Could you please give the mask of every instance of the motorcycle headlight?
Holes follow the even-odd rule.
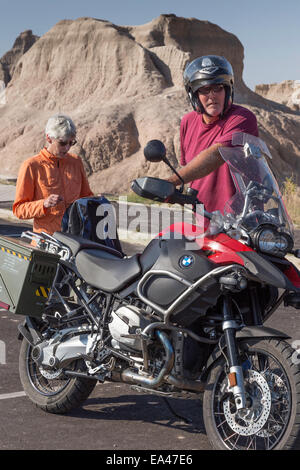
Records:
[[[273,252],[276,248],[276,233],[275,233],[270,229],[266,229],[261,231],[258,237],[258,247],[260,251],[267,252]]]
[[[288,251],[292,249],[293,242],[290,236],[284,233],[278,232],[275,227],[270,227],[266,228],[261,228],[254,233],[252,237],[255,246],[258,250],[262,252],[279,256],[284,256]]]

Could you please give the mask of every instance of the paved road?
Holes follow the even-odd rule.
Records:
[[[1,399],[4,394],[13,394],[22,390],[18,374],[18,357],[19,343],[16,339],[18,319],[3,313],[0,316],[0,338],[5,340],[7,349],[7,365],[0,364],[0,449],[88,449],[135,450],[164,449],[177,450],[202,449],[210,449],[203,426],[201,407],[197,401],[170,400],[177,411],[194,420],[192,425],[186,424],[173,416],[162,398],[151,395],[140,395],[130,389],[130,386],[108,383],[96,386],[91,396],[82,407],[65,416],[50,415],[34,407],[25,396]]]
[[[0,363],[0,449],[92,449],[116,451],[120,450],[157,450],[187,451],[196,449],[209,450],[210,446],[204,430],[200,401],[173,399],[168,401],[177,412],[193,421],[189,424],[174,416],[163,399],[154,395],[139,395],[127,385],[109,384],[97,385],[92,395],[82,407],[65,416],[49,415],[34,407],[23,394],[18,374],[18,354],[20,344],[17,340],[17,325],[23,319],[3,311],[0,314],[0,340],[6,343],[6,364]],[[291,308],[280,308],[268,322],[269,325],[282,330],[291,335],[292,340],[300,339],[300,312]],[[129,254],[134,252],[137,248],[126,243],[123,250]],[[23,229],[0,225],[0,232]],[[297,233],[298,246],[300,246],[299,233]]]

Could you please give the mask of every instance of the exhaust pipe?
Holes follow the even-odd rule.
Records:
[[[164,366],[157,377],[146,377],[138,374],[129,369],[127,369],[119,374],[115,374],[115,380],[127,383],[138,384],[150,388],[156,388],[164,381],[180,389],[199,393],[204,392],[205,386],[204,382],[198,382],[186,379],[180,379],[168,374],[172,369],[174,362],[174,353],[173,348],[167,336],[164,332],[157,330],[156,334],[164,347],[166,354],[166,361]]]
[[[138,384],[151,388],[154,388],[160,385],[163,381],[166,375],[172,370],[174,362],[174,353],[173,348],[167,336],[164,332],[156,330],[156,333],[164,348],[166,355],[166,359],[165,363],[157,377],[148,377],[142,376],[136,373],[129,369],[124,370],[120,375],[121,381],[129,383]]]
[[[166,382],[177,387],[177,388],[189,391],[201,393],[204,392],[205,388],[205,383],[201,382],[198,382],[186,379],[179,379],[171,375],[168,376],[164,378],[165,382]]]

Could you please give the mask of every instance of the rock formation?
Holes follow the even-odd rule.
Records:
[[[297,111],[300,111],[300,80],[287,80],[280,83],[266,84],[261,84],[256,86],[255,92],[268,99],[276,102],[281,103]]]
[[[224,55],[232,63],[235,74],[235,101],[247,106],[257,114],[261,135],[270,146],[274,154],[273,166],[281,178],[293,174],[300,175],[300,115],[285,106],[266,99],[250,90],[243,81],[243,46],[234,35],[209,22],[177,17],[173,15],[162,15],[149,23],[141,26],[117,26],[107,21],[88,18],[61,21],[37,41],[15,64],[12,78],[6,89],[6,105],[0,108],[0,158],[2,174],[17,174],[19,166],[24,159],[39,151],[44,142],[44,129],[47,119],[56,112],[64,112],[72,117],[78,128],[78,143],[74,150],[83,158],[92,188],[96,192],[121,193],[128,192],[131,180],[140,175],[165,176],[170,172],[164,164],[147,164],[143,156],[143,148],[149,139],[160,139],[165,143],[169,157],[175,164],[179,158],[179,126],[182,115],[191,110],[182,83],[182,72],[187,62],[201,55],[210,54]]]
[[[6,86],[13,76],[15,66],[21,56],[27,52],[33,44],[37,41],[39,37],[33,34],[31,30],[26,30],[19,35],[15,41],[13,46],[11,50],[6,53],[0,60],[0,78]]]

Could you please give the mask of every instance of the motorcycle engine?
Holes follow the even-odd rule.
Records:
[[[109,330],[113,338],[111,343],[113,347],[130,351],[142,351],[141,342],[138,336],[133,336],[139,334],[145,327],[151,323],[150,321],[145,318],[138,307],[132,305],[128,306],[123,306],[112,312],[112,320],[109,324]],[[125,337],[129,335],[132,337]]]

